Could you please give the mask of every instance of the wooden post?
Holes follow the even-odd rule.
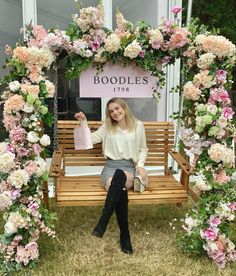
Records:
[[[43,181],[42,190],[43,194],[44,202],[48,210],[50,209],[49,202],[49,198],[48,187],[48,183],[47,181]]]

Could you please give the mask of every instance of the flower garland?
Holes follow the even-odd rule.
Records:
[[[235,164],[235,153],[233,149],[235,134],[235,127],[233,123],[233,117],[234,113],[231,107],[231,101],[226,87],[230,88],[230,74],[232,67],[236,62],[236,49],[234,45],[224,37],[204,34],[199,34],[189,46],[187,50],[184,54],[186,58],[186,67],[188,74],[188,82],[183,86],[184,110],[183,127],[180,132],[180,137],[186,147],[185,152],[189,156],[190,164],[194,173],[194,182],[193,189],[200,197],[197,205],[186,215],[183,227],[187,232],[182,239],[182,246],[185,251],[196,254],[201,254],[205,251],[208,255],[219,267],[224,268],[227,262],[236,261],[236,252],[235,245],[230,239],[230,225],[235,221],[236,201],[236,194],[235,183],[236,179]]]
[[[185,218],[187,234],[183,240],[183,247],[192,252],[205,250],[212,259],[222,266],[222,255],[216,258],[215,249],[218,245],[226,260],[234,260],[236,246],[226,237],[225,226],[234,219],[236,196],[232,186],[233,172],[233,153],[231,146],[234,129],[232,122],[233,113],[227,91],[224,87],[227,83],[227,71],[234,62],[235,46],[223,37],[200,35],[192,43],[191,34],[187,29],[178,26],[177,14],[182,10],[178,7],[173,7],[176,23],[164,19],[159,27],[154,29],[144,22],[138,22],[136,26],[126,20],[120,12],[117,13],[117,27],[114,32],[104,28],[104,11],[101,2],[97,8],[91,7],[80,9],[80,16],[72,15],[73,21],[65,32],[58,30],[47,31],[41,26],[30,26],[26,29],[27,39],[13,48],[7,46],[6,51],[9,56],[7,65],[11,70],[2,82],[7,86],[1,97],[4,106],[4,125],[9,134],[9,138],[0,144],[0,210],[4,210],[5,232],[0,238],[0,253],[1,269],[8,272],[33,265],[38,258],[38,247],[37,242],[40,232],[47,232],[49,236],[54,236],[52,220],[56,217],[44,208],[41,202],[42,194],[41,190],[42,182],[46,180],[48,175],[46,163],[43,158],[45,154],[44,148],[50,144],[50,137],[44,133],[42,123],[51,125],[51,118],[44,100],[53,96],[55,87],[47,78],[46,71],[51,65],[61,59],[66,61],[66,77],[71,78],[79,76],[82,71],[90,66],[96,66],[99,71],[105,62],[118,63],[122,66],[133,64],[149,72],[158,79],[158,87],[163,87],[165,79],[163,66],[174,63],[176,58],[185,56],[188,64],[189,80],[184,87],[185,109],[181,137],[187,148],[187,153],[190,157],[190,162],[195,168],[196,188],[202,193],[198,209],[193,209]],[[159,98],[159,93],[154,89],[154,97]],[[198,241],[198,247],[192,246],[194,240]]]

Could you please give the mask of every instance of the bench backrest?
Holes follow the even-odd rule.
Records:
[[[103,156],[101,144],[96,144],[93,149],[85,150],[75,150],[74,147],[73,129],[78,125],[78,121],[74,121],[58,120],[58,148],[64,148],[64,166],[101,166],[105,164],[105,160]],[[165,166],[165,172],[167,172],[168,166],[168,153],[169,149],[173,147],[174,141],[174,128],[172,122],[144,122],[145,129],[146,133],[148,153],[147,159],[145,165],[148,166]],[[88,121],[88,124],[92,132],[98,129],[103,123],[99,121]]]

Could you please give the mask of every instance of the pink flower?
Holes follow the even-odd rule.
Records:
[[[100,43],[98,41],[94,41],[92,44],[92,50],[93,52],[98,51],[96,50],[100,47]]]
[[[236,250],[234,250],[230,252],[229,253],[227,257],[231,260],[234,261],[236,261]]]
[[[217,228],[208,228],[203,232],[203,237],[207,240],[215,241],[213,240],[215,240],[217,236],[218,230]]]
[[[16,150],[17,155],[18,153],[18,157],[20,157],[20,158],[24,156],[27,156],[29,154],[29,150],[23,147],[17,147]]]
[[[182,12],[182,8],[179,6],[177,5],[175,6],[170,10],[176,15],[181,12]]]
[[[35,154],[36,155],[40,154],[42,150],[42,147],[37,143],[35,143],[35,145],[34,143],[32,147]]]
[[[227,183],[230,179],[229,175],[228,177],[225,170],[220,170],[220,171],[216,173],[213,175],[214,181],[218,182],[219,184],[223,184]]]
[[[10,152],[14,153],[14,148],[12,144],[7,144],[6,146],[6,150]]]
[[[210,226],[213,228],[218,226],[221,222],[221,220],[219,218],[212,215],[211,214],[209,221],[210,219]]]
[[[27,162],[25,167],[24,168],[27,173],[31,176],[33,174],[34,174],[37,169],[37,166],[35,162],[34,161],[31,161]]]
[[[25,129],[24,129],[19,126],[14,127],[12,130],[10,130],[9,136],[12,141],[18,142],[22,142],[26,139],[27,131],[26,133]]]
[[[12,192],[11,194],[13,199],[14,200],[19,197],[21,196],[20,191],[20,189],[17,189],[13,191]]]
[[[169,56],[168,56],[164,56],[161,61],[163,65],[169,64],[167,63],[169,62],[170,58]]]
[[[216,88],[211,90],[210,95],[208,102],[208,103],[213,104],[216,102],[221,102],[225,104],[229,104],[231,102],[229,96],[228,92],[225,89],[221,87],[220,88]]]
[[[141,52],[140,50],[139,57],[144,58],[145,54],[145,51],[142,50]]]
[[[47,32],[43,27],[42,25],[34,25],[33,28],[33,32],[34,38],[31,37],[28,44],[29,47],[36,47],[41,48],[43,45],[43,39],[47,36]]]
[[[216,78],[219,83],[225,83],[227,76],[227,71],[223,70],[219,70],[221,69],[217,70],[216,74]]]
[[[232,108],[228,107],[224,107],[226,108],[223,108],[223,112],[222,113],[223,117],[225,117],[227,119],[232,119],[234,114],[234,110],[233,112]]]
[[[228,207],[233,211],[235,211],[236,209],[236,202],[233,202],[229,204]]]
[[[29,209],[33,209],[34,210],[39,208],[39,204],[36,202],[30,202],[28,206]]]
[[[10,115],[6,113],[4,113],[4,117],[3,122],[4,126],[8,131],[10,130],[19,124],[19,122],[21,119],[21,117],[19,113],[17,111],[16,115]]]

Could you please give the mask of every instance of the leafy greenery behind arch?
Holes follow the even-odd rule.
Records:
[[[235,62],[235,45],[223,37],[204,33],[193,33],[173,22],[164,19],[160,26],[154,29],[144,22],[139,22],[135,27],[123,17],[121,13],[117,13],[117,29],[113,31],[104,28],[104,13],[103,8],[100,3],[97,8],[89,7],[80,10],[80,16],[73,14],[73,21],[65,32],[55,29],[47,32],[42,26],[29,26],[26,31],[27,39],[13,47],[7,46],[6,50],[9,56],[7,64],[11,71],[2,81],[7,87],[1,96],[4,107],[4,125],[9,134],[9,138],[0,144],[0,210],[4,210],[5,230],[0,239],[0,250],[1,270],[9,272],[33,265],[39,256],[37,240],[41,231],[51,236],[55,236],[52,223],[54,215],[46,210],[41,202],[42,190],[42,182],[47,179],[47,167],[44,159],[45,147],[50,144],[50,138],[44,131],[41,122],[50,124],[50,115],[44,99],[54,96],[55,86],[47,79],[46,70],[62,58],[66,60],[68,78],[76,77],[86,68],[94,64],[100,71],[105,63],[109,61],[125,66],[133,63],[155,76],[160,87],[164,84],[163,67],[174,62],[179,57],[183,57],[188,81],[184,84],[182,94],[184,98],[184,114],[180,119],[182,127],[180,133],[181,138],[186,147],[185,151],[189,158],[195,180],[194,190],[200,197],[198,204],[186,215],[183,227],[186,232],[183,236],[181,245],[185,251],[197,254],[207,253],[218,266],[224,267],[227,263],[236,259],[235,243],[231,241],[230,227],[235,219],[236,204],[234,151],[232,147],[235,130],[232,119],[233,115],[227,90],[230,82],[230,71]],[[173,10],[176,19],[181,9],[176,6]],[[158,93],[155,89],[154,97],[159,98]]]

